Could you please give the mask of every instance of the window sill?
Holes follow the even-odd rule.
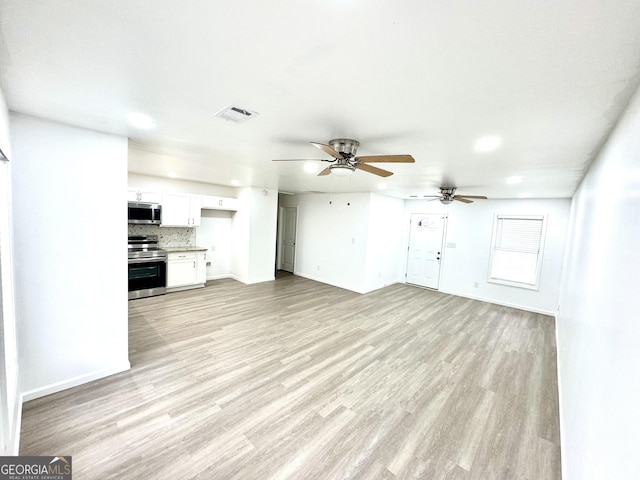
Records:
[[[524,289],[538,291],[539,289],[539,285],[534,285],[499,279],[489,278],[487,281],[490,283],[505,285]]]

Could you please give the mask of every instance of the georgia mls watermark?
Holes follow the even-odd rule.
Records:
[[[15,456],[13,457],[0,457],[0,480],[72,480],[72,456]]]

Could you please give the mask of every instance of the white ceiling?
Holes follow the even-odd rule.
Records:
[[[469,1],[451,0],[321,0],[284,1],[192,0],[187,2],[126,0],[0,0],[0,82],[11,110],[130,137],[130,172],[164,176],[173,171],[180,178],[227,185],[231,182],[290,191],[376,191],[382,180],[387,186],[385,194],[402,197],[434,193],[441,184],[456,185],[459,193],[484,194],[495,198],[516,197],[525,191],[534,197],[570,197],[640,80],[640,3],[636,0],[520,0]],[[413,154],[416,164],[376,164],[396,173],[386,180],[358,170],[350,178],[320,177],[304,172],[303,163],[272,163],[275,158],[330,158],[307,142],[326,142],[339,136],[360,140],[359,155]],[[260,114],[244,124],[234,124],[213,116],[230,103]],[[472,149],[476,138],[495,134],[502,139],[501,148],[481,154]],[[142,130],[127,123],[131,112],[146,113],[156,121],[155,129]],[[506,177],[523,176],[521,184],[506,185]]]

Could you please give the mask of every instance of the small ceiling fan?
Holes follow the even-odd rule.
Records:
[[[317,176],[323,176],[331,174],[342,176],[346,176],[352,173],[357,169],[383,177],[388,177],[394,173],[368,164],[371,163],[414,163],[415,161],[411,155],[386,155],[364,156],[355,156],[360,142],[352,139],[340,138],[331,140],[328,144],[314,142],[310,142],[312,145],[330,155],[333,159],[290,159],[272,160],[275,161],[320,161],[332,163],[328,167],[321,171]]]
[[[439,199],[442,204],[449,204],[453,201],[459,201],[465,203],[473,203],[473,200],[469,199],[487,199],[487,197],[485,196],[459,195],[455,195],[456,187],[440,187],[441,195],[426,195],[423,197],[428,198],[433,197],[434,200]]]

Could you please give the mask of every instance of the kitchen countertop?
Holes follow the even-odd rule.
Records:
[[[182,246],[178,247],[160,247],[164,250],[169,253],[180,252],[207,251],[208,249],[204,247],[194,246]]]

